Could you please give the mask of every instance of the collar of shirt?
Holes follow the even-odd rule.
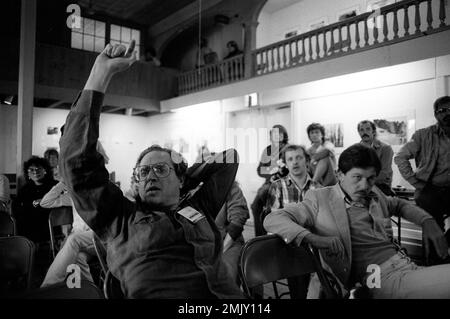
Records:
[[[291,176],[289,173],[285,178],[286,178],[286,183],[288,186],[293,185],[301,192],[301,191],[305,190],[305,191],[309,189],[311,185],[312,180],[308,173],[306,176],[306,178],[305,183],[301,186],[299,186]]]
[[[350,196],[344,191],[340,183],[337,184],[339,185],[338,190],[341,198],[344,199],[345,204],[346,208],[347,209],[353,206],[356,207],[366,207],[363,203],[357,202],[352,200]],[[378,201],[378,197],[377,194],[372,191],[370,191],[370,192],[366,198],[367,198],[368,207],[370,207],[370,202],[371,204],[372,200]]]
[[[370,147],[375,148],[373,149],[377,149],[381,147],[381,141],[380,141],[375,138],[371,144]],[[360,144],[366,145],[367,144],[363,142],[363,139],[362,141],[361,139]]]
[[[447,136],[444,130],[438,125],[437,126],[437,133],[440,138],[447,138]]]

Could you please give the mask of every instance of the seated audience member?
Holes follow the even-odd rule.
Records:
[[[54,179],[59,180],[58,171],[58,164],[59,154],[57,150],[53,148],[48,148],[44,153],[44,157],[48,162],[52,170]]]
[[[242,191],[237,182],[235,181],[232,186],[225,203],[216,217],[215,221],[222,235],[224,241],[223,256],[223,262],[227,265],[232,277],[238,282],[238,263],[241,250],[245,242],[242,233],[244,229],[244,226],[249,217],[249,212],[246,200]]]
[[[289,137],[286,128],[281,125],[274,125],[270,131],[270,138],[271,144],[264,149],[257,169],[257,175],[265,179],[264,183],[258,190],[254,200],[251,206],[255,231],[255,236],[263,235],[266,233],[261,222],[261,215],[265,207],[272,176],[279,170],[279,161],[280,161],[283,148],[288,144]]]
[[[270,186],[267,206],[273,209],[283,208],[285,204],[292,203],[298,203],[302,201],[306,193],[310,189],[314,189],[317,187],[321,187],[321,185],[317,183],[313,183],[308,171],[308,166],[310,162],[310,158],[309,155],[304,147],[300,145],[288,144],[282,153],[282,159],[285,163],[289,171],[288,175],[273,182]]]
[[[337,181],[335,173],[336,167],[336,160],[334,152],[334,145],[330,142],[325,140],[325,129],[320,123],[312,123],[307,128],[307,133],[312,145],[308,150],[307,150],[311,158],[310,168],[313,182],[318,183],[324,186],[336,185]]]
[[[434,102],[434,115],[438,123],[419,130],[414,133],[410,141],[405,144],[394,158],[401,174],[411,185],[415,187],[415,200],[417,205],[429,212],[436,220],[441,229],[444,229],[444,214],[450,215],[449,206],[450,208],[450,96],[445,96],[438,99]],[[414,157],[417,169],[414,172],[409,161]],[[447,230],[446,236],[449,244],[450,242],[450,231]]]
[[[273,182],[270,186],[266,212],[267,215],[272,209],[279,209],[290,203],[298,203],[302,201],[307,191],[321,187],[321,185],[313,183],[308,171],[308,167],[310,160],[309,155],[304,147],[299,145],[288,144],[282,153],[282,159],[286,165],[289,171],[288,175]],[[288,284],[292,299],[303,299],[308,296],[298,294],[299,286],[308,284],[309,277],[305,282],[288,278]],[[316,276],[314,276],[308,294],[309,298],[317,298],[320,284]],[[264,213],[261,220],[264,221]]]
[[[450,298],[450,264],[428,267],[420,267],[413,263],[407,255],[394,244],[390,216],[398,215],[422,227],[425,249],[428,254],[433,245],[441,258],[448,257],[448,247],[442,232],[434,219],[422,209],[404,200],[394,197],[386,197],[374,184],[377,176],[381,169],[379,158],[374,150],[360,144],[355,144],[344,151],[339,158],[339,183],[333,186],[309,191],[302,203],[286,205],[283,209],[272,211],[263,222],[267,230],[280,235],[289,243],[300,245],[303,241],[319,249],[326,268],[332,272],[342,286],[349,290],[359,283],[367,288],[372,298]],[[374,265],[380,270],[373,274]]]
[[[377,155],[380,160],[381,165],[381,169],[376,179],[375,184],[385,195],[389,196],[393,196],[396,194],[392,191],[391,187],[393,171],[392,170],[393,150],[391,146],[378,140],[376,137],[377,133],[375,123],[367,120],[359,122],[357,127],[359,135],[362,139],[360,143],[366,146],[374,149]]]
[[[60,170],[78,213],[107,246],[107,263],[112,273],[120,282],[125,296],[129,298],[240,298],[241,293],[222,260],[223,242],[214,220],[225,201],[238,169],[237,152],[230,150],[219,154],[205,163],[194,164],[187,172],[187,165],[180,153],[154,145],[143,151],[136,162],[135,173],[138,195],[135,202],[129,201],[117,186],[109,181],[103,158],[96,150],[103,97],[113,75],[128,68],[136,60],[133,40],[128,49],[119,44],[109,45],[98,56],[83,90],[74,104],[66,120],[65,132],[60,141],[61,157]]]
[[[82,278],[93,282],[88,263],[91,258],[97,256],[93,246],[93,241],[94,233],[80,217],[75,208],[66,186],[61,180],[41,199],[40,206],[46,208],[51,208],[65,206],[72,206],[73,218],[72,230],[59,251],[47,272],[41,287],[47,286],[61,282],[65,280],[67,273],[67,267],[72,264],[77,264],[80,268]]]
[[[53,172],[47,160],[39,157],[34,156],[25,162],[23,168],[26,179],[26,184],[18,190],[17,198],[13,202],[13,213],[18,225],[18,234],[27,238],[37,243],[49,240],[48,218],[50,209],[42,208],[39,204],[43,197],[57,182],[53,177]]]
[[[9,181],[7,177],[1,174],[0,175],[0,213],[3,212],[9,213],[10,193],[10,186]]]

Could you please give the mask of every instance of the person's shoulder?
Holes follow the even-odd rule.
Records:
[[[425,135],[432,134],[438,132],[439,128],[437,124],[435,124],[427,127],[416,130],[416,131],[414,134],[415,137],[418,138],[419,138]]]

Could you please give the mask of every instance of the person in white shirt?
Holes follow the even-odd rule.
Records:
[[[0,212],[5,212],[9,213],[10,193],[10,186],[9,181],[7,177],[1,174],[0,175]]]
[[[60,180],[42,199],[39,205],[45,208],[52,208],[64,206],[72,206],[73,220],[72,229],[66,240],[48,270],[41,287],[52,285],[64,281],[67,275],[67,269],[69,265],[76,264],[80,267],[80,271],[82,278],[93,282],[88,263],[91,258],[96,256],[95,250],[93,244],[94,233],[78,214],[71,198],[64,183]]]

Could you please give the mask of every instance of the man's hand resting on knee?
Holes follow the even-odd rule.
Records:
[[[423,244],[425,251],[425,255],[428,260],[432,247],[433,245],[437,255],[442,259],[448,258],[448,247],[446,239],[441,229],[434,219],[430,218],[425,220],[422,225]]]

